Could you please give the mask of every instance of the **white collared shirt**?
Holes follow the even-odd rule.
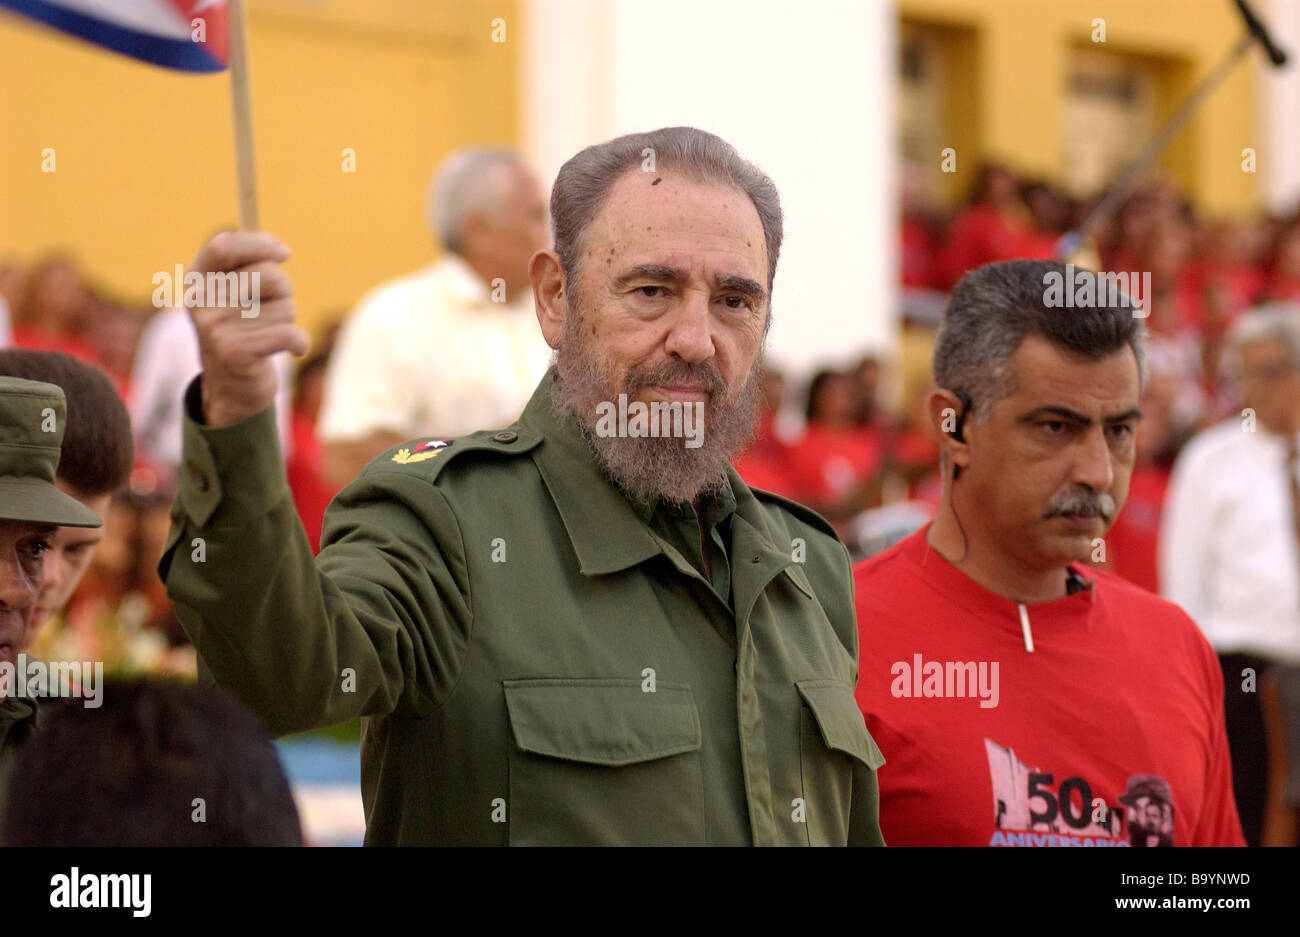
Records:
[[[1180,605],[1198,624],[1218,653],[1246,653],[1300,665],[1300,552],[1292,519],[1291,497],[1285,471],[1286,439],[1261,428],[1248,432],[1236,417],[1201,433],[1188,444],[1176,463],[1165,500],[1159,544],[1160,582],[1164,596]]]
[[[531,292],[527,290],[507,303],[492,301],[492,291],[462,258],[449,253],[424,270],[387,282],[364,296],[342,328],[326,376],[316,435],[323,441],[353,441],[383,430],[408,438],[420,436],[458,437],[477,430],[504,427],[517,419],[549,365],[550,353],[537,324]]]

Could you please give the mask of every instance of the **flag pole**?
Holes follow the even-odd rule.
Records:
[[[249,83],[244,0],[230,0],[228,8],[229,17],[230,67],[233,125],[235,147],[239,209],[239,226],[241,230],[258,230],[259,226]]]

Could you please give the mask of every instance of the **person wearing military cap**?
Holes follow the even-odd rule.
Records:
[[[102,518],[56,486],[55,478],[66,421],[66,404],[62,390],[51,383],[0,376],[0,670],[12,675],[32,638],[37,597],[43,584],[45,556],[58,527],[99,527]],[[0,679],[0,819],[3,815],[6,785],[16,752],[40,726],[41,697],[19,696],[9,679]]]
[[[554,248],[533,254],[530,273],[539,325],[556,359],[515,425],[458,439],[415,439],[375,458],[327,509],[319,557],[314,559],[284,480],[270,407],[276,384],[269,355],[307,350],[280,264],[289,251],[264,232],[219,233],[202,248],[193,269],[261,274],[259,316],[241,318],[238,308],[193,308],[205,371],[186,391],[183,474],[160,574],[200,657],[200,674],[234,692],[278,735],[362,717],[362,792],[370,844],[879,844],[876,769],[884,762],[855,703],[857,643],[848,554],[826,521],[801,506],[746,486],[728,462],[752,434],[783,220],[775,185],[723,140],[690,127],[621,137],[581,151],[561,168],[551,196]]]
[[[1130,808],[1127,824],[1127,832],[1132,846],[1158,847],[1174,845],[1174,800],[1169,783],[1159,776],[1135,775],[1129,778],[1125,793],[1119,796],[1118,800]]]

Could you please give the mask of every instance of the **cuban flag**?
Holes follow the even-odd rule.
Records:
[[[227,0],[0,0],[0,6],[119,53],[160,66],[192,72],[212,72],[226,69],[228,64],[228,33]]]

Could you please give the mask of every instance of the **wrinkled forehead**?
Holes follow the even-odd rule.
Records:
[[[1126,345],[1097,359],[1061,346],[1039,335],[1028,335],[1007,363],[1015,397],[1022,403],[1054,401],[1073,404],[1082,411],[1101,411],[1088,414],[1106,416],[1138,406],[1141,392],[1137,359],[1131,347]]]
[[[617,179],[587,230],[584,240],[584,259],[595,259],[601,268],[613,268],[622,263],[659,262],[671,254],[677,266],[731,265],[734,273],[766,281],[767,252],[762,224],[755,206],[743,191],[725,184],[701,181],[666,166],[656,172],[630,171]]]

